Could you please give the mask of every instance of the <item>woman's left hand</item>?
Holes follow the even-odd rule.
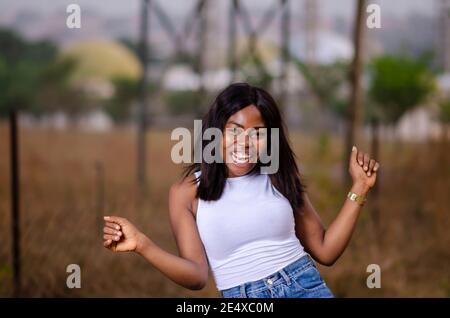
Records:
[[[374,186],[380,165],[375,159],[371,158],[368,154],[358,150],[354,145],[352,151],[350,158],[349,168],[349,172],[352,178],[354,184],[360,185],[364,187],[368,190]]]

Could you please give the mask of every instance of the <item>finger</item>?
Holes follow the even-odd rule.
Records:
[[[105,233],[103,234],[108,234],[120,236],[122,235],[121,231],[116,230],[109,227],[104,227],[103,232]]]
[[[357,148],[354,146],[353,146],[351,151],[350,160],[350,164],[353,164],[351,163],[356,162],[357,152]]]
[[[108,240],[104,241],[103,245],[106,247],[109,247],[111,245],[112,241],[113,240]]]
[[[125,223],[123,218],[114,216],[104,216],[104,220],[106,221],[115,223],[121,226],[123,226]]]
[[[362,166],[363,166],[364,153],[360,151],[358,151],[357,157],[359,165]]]
[[[375,166],[376,162],[374,159],[370,159],[368,172],[367,175],[370,176],[371,176],[372,173]]]
[[[373,170],[375,172],[379,170],[380,166],[381,165],[377,162],[376,162],[374,167]]]
[[[120,239],[121,238],[117,235],[104,234],[103,236],[104,240],[106,240],[119,241]]]
[[[105,234],[109,234],[114,235],[116,232],[116,230],[109,227],[104,227],[103,229],[103,233]]]
[[[106,222],[105,225],[105,226],[110,228],[112,229],[119,230],[121,229],[120,225],[110,222]]]
[[[111,228],[119,230],[121,229],[121,226],[115,223],[110,222],[106,222],[105,225]]]
[[[364,163],[363,167],[364,171],[368,171],[368,168],[370,159],[369,155],[365,153],[364,156]]]

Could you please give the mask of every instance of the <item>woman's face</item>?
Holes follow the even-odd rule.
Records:
[[[249,105],[232,115],[228,120],[225,126],[225,131],[223,132],[222,153],[228,172],[228,177],[236,177],[244,175],[251,171],[257,163],[258,157],[258,150],[266,148],[266,137],[267,133],[261,129],[266,127],[261,115],[257,107],[253,105]]]

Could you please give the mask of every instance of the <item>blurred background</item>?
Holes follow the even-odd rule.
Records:
[[[81,28],[68,28],[72,11],[66,11],[72,0],[49,1],[0,0],[0,297],[219,297],[211,275],[207,287],[200,291],[189,291],[172,282],[138,256],[112,253],[102,247],[102,216],[106,214],[126,216],[162,247],[176,254],[177,250],[168,219],[168,188],[180,175],[183,166],[173,164],[170,157],[172,128],[181,126],[193,129],[193,120],[201,118],[218,92],[232,82],[243,81],[266,88],[277,100],[288,125],[290,137],[312,202],[327,225],[339,212],[348,190],[347,160],[353,143],[382,163],[377,185],[369,195],[349,247],[333,267],[320,269],[337,297],[450,297],[450,291],[450,195],[450,0],[413,1],[311,0],[169,0],[118,0],[76,1],[81,11]],[[81,289],[69,289],[66,285],[66,266],[77,263],[81,268]],[[381,289],[369,289],[366,285],[368,264],[378,264],[381,268]],[[381,28],[369,28],[367,7],[374,3],[380,8]]]

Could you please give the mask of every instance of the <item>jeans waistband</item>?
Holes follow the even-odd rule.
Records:
[[[238,295],[245,298],[249,291],[256,292],[263,289],[276,286],[282,283],[290,284],[290,279],[297,273],[310,266],[315,266],[314,260],[312,258],[309,254],[306,254],[301,257],[295,261],[278,271],[259,280],[255,281],[247,282],[240,285],[223,290],[219,291],[223,298],[224,294],[231,295]]]

